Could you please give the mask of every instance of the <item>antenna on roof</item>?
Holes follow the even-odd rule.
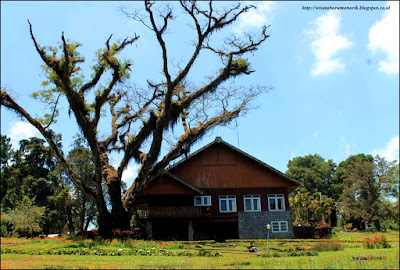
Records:
[[[238,148],[240,148],[239,139],[239,135],[237,122],[237,118],[235,118],[236,126],[237,136],[237,140]]]

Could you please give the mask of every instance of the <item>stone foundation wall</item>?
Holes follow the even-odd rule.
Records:
[[[272,232],[272,228],[270,229],[269,236],[270,239],[276,239],[293,238],[293,232],[291,216],[289,211],[265,211],[261,212],[238,212],[238,230],[240,239],[267,239],[267,224],[271,224],[271,221],[288,221],[288,232]]]

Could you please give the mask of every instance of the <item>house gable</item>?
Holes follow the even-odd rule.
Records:
[[[202,194],[201,190],[192,186],[186,182],[182,180],[168,172],[167,172],[162,175],[158,177],[152,182],[142,191],[142,195],[178,195],[176,194],[183,195],[195,195]]]
[[[223,141],[221,138],[217,137],[215,141],[207,145],[194,153],[186,159],[181,161],[169,168],[169,172],[184,180],[189,184],[200,189],[237,188],[287,188],[289,193],[299,185],[299,184],[282,173],[259,160]]]

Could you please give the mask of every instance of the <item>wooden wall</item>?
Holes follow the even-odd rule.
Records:
[[[266,188],[279,187],[286,188],[290,191],[297,187],[293,183],[288,181],[275,172],[240,153],[221,143],[216,143],[173,168],[171,169],[171,173],[183,180],[187,182],[191,185],[200,189],[231,188]]]

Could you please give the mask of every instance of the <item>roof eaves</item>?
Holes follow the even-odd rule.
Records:
[[[200,194],[203,194],[203,191],[197,188],[192,186],[188,183],[181,179],[177,177],[168,171],[165,171],[165,174],[171,177],[175,180],[189,188]]]

